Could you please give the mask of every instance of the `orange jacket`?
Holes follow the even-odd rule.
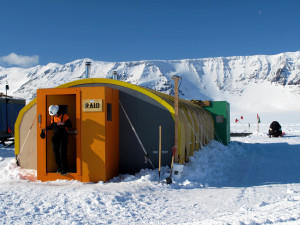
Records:
[[[70,119],[68,115],[66,114],[62,114],[58,116],[51,116],[51,123],[54,123],[61,122],[65,123],[68,119]],[[63,117],[63,122],[62,120],[62,115]]]
[[[62,114],[58,116],[51,116],[51,122],[50,126],[46,128],[46,130],[50,130],[54,129],[55,134],[56,133],[59,132],[63,126],[68,133],[68,128],[71,128],[72,126],[72,124],[70,120],[68,115],[66,114]],[[59,125],[58,122],[62,122],[63,124],[64,125]]]

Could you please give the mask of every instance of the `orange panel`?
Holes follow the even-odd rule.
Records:
[[[114,89],[110,89],[106,88],[106,107],[108,103],[112,105],[111,109],[112,117],[111,121],[107,121],[105,126],[106,130],[106,180],[109,180],[119,174],[119,91]],[[107,111],[106,109],[106,113],[108,113]]]
[[[82,168],[83,176],[82,180],[85,182],[93,181],[91,182],[97,182],[101,180],[105,181],[105,110],[103,106],[103,111],[99,112],[82,112],[82,118],[81,122],[82,132]],[[91,100],[100,99],[104,100],[105,96],[104,87],[82,87],[82,101],[89,99]]]
[[[89,101],[94,102],[102,100],[102,111],[90,112],[82,111],[82,166],[83,176],[82,180],[86,182],[90,182],[107,181],[118,175],[119,161],[119,116],[118,109],[119,105],[118,98],[118,91],[107,87],[82,87],[82,101]],[[115,110],[113,112],[113,121],[107,121],[107,103],[110,103]]]
[[[106,87],[83,87],[79,88],[68,88],[62,89],[58,88],[52,89],[41,89],[37,91],[37,114],[42,116],[41,127],[38,126],[39,135],[41,128],[51,125],[47,110],[50,104],[67,105],[70,118],[73,125],[75,124],[78,131],[76,136],[70,137],[69,142],[69,153],[68,157],[76,157],[76,162],[73,167],[76,171],[65,176],[55,173],[56,169],[56,164],[53,155],[51,143],[52,134],[48,130],[46,139],[42,139],[38,136],[37,141],[38,149],[38,180],[46,181],[60,179],[74,179],[85,182],[90,182],[107,181],[118,175],[119,171],[119,91]],[[96,107],[94,111],[90,109],[86,110],[85,105],[89,103],[91,108],[94,103],[102,106],[101,110]],[[72,145],[72,138],[76,139],[76,155],[74,151],[75,144]],[[111,113],[107,113],[107,104],[110,104]],[[72,164],[75,160],[70,159],[69,163]]]

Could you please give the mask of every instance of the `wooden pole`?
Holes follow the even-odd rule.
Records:
[[[161,146],[161,126],[159,126],[159,180],[160,180],[161,166],[161,149],[162,151]]]
[[[175,155],[175,160],[174,158],[175,163],[178,163],[178,152],[179,148],[178,141],[178,130],[179,132],[178,125],[179,125],[178,120],[178,90],[179,92],[178,84],[178,80],[182,78],[179,76],[174,75],[173,77],[172,75],[172,79],[174,79],[175,83],[174,103],[175,119],[175,144],[174,146],[176,150]]]

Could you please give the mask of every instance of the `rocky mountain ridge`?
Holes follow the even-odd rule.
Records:
[[[240,104],[239,101],[245,101],[245,99],[250,99],[248,95],[255,93],[260,89],[265,89],[280,92],[290,99],[300,99],[300,51],[298,52],[290,52],[267,56],[268,55],[241,56],[208,58],[198,59],[168,60],[149,60],[125,62],[106,62],[89,59],[80,59],[63,65],[55,63],[50,63],[44,66],[40,65],[29,68],[10,68],[0,67],[0,87],[3,87],[2,92],[7,82],[10,86],[9,94],[14,96],[32,100],[36,95],[36,89],[43,88],[51,88],[72,81],[85,78],[85,62],[88,61],[92,62],[90,70],[90,78],[112,78],[113,71],[118,71],[118,79],[127,82],[149,88],[169,94],[173,94],[173,84],[172,75],[178,75],[183,78],[180,87],[180,97],[187,99],[216,100],[226,100],[233,104]],[[300,111],[300,106],[296,105],[295,109]],[[268,94],[261,90],[264,95]]]

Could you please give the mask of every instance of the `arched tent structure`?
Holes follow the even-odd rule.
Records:
[[[118,100],[117,105],[112,105],[112,110],[118,110],[118,129],[109,131],[113,137],[118,137],[118,173],[134,173],[144,168],[158,168],[158,127],[162,126],[162,166],[170,165],[172,153],[171,150],[174,145],[174,97],[155,91],[135,85],[116,80],[100,78],[88,78],[67,83],[59,86],[53,89],[47,89],[43,92],[56,94],[66,90],[75,90],[80,94],[76,94],[76,102],[80,110],[83,106],[83,99],[89,96],[84,92],[93,93],[100,92],[100,88],[106,88],[117,91]],[[194,152],[214,138],[214,123],[210,113],[198,105],[186,100],[179,99],[179,139],[178,156],[175,160],[181,163],[187,162],[189,157],[193,155]],[[33,169],[37,169],[37,161],[38,145],[40,129],[42,129],[38,114],[37,99],[34,99],[20,111],[15,126],[15,152],[19,165],[24,168]],[[86,144],[83,133],[88,134],[89,130],[88,126],[96,127],[97,123],[90,123],[93,125],[84,125],[85,121],[82,116],[86,113],[81,110],[74,120],[74,124],[83,130],[79,132],[77,144],[83,149],[83,145]],[[76,154],[75,159],[91,149],[88,148]],[[78,160],[76,170],[83,170],[79,164],[84,164]],[[145,156],[144,149],[151,163],[145,163]],[[110,110],[107,104],[107,109],[104,110],[107,116]]]

